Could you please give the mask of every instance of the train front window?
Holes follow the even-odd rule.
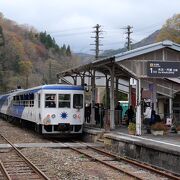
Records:
[[[70,101],[71,97],[70,99],[70,94],[59,94],[59,108],[70,108],[70,104],[71,100]]]
[[[48,108],[56,108],[56,94],[45,94],[45,107]]]
[[[74,94],[73,97],[73,108],[80,109],[84,108],[83,107],[83,95],[81,94]]]

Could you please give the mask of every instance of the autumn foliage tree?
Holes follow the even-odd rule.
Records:
[[[39,85],[45,83],[54,83],[58,82],[56,74],[61,71],[65,69],[73,67],[78,62],[72,54],[71,51],[70,46],[64,45],[63,44],[61,48],[55,41],[55,39],[45,32],[39,32],[34,28],[26,24],[20,25],[13,21],[4,17],[4,16],[0,11],[0,34],[3,29],[3,36],[0,35],[0,39],[4,38],[3,46],[0,46],[0,94],[16,88],[19,84],[23,87],[31,87]],[[0,44],[2,44],[1,39]]]
[[[4,44],[4,39],[3,30],[1,26],[0,27],[0,46],[3,46]]]
[[[166,21],[166,23],[165,23],[160,31],[159,35],[158,35],[156,40],[159,42],[160,41],[167,40],[167,39],[177,43],[180,43],[180,14],[177,14],[175,15],[171,18]]]
[[[25,87],[28,88],[29,84],[29,75],[30,75],[32,71],[32,66],[33,68],[31,61],[29,60],[25,61],[20,61],[18,62],[19,66],[19,73],[24,76],[25,76]]]

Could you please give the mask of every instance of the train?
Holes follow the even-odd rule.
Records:
[[[0,113],[1,117],[15,121],[19,121],[21,123],[29,123],[33,124],[35,131],[41,134],[47,135],[68,134],[81,134],[83,126],[84,120],[84,87],[82,86],[62,84],[53,84],[51,85],[44,85],[28,89],[18,89],[6,94],[0,96]]]

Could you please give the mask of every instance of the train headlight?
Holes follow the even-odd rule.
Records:
[[[77,116],[76,114],[75,114],[73,114],[73,118],[75,118],[76,120]]]
[[[51,118],[55,118],[56,116],[57,115],[53,114],[52,113]]]

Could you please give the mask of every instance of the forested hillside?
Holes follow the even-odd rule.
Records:
[[[28,25],[19,25],[15,22],[11,20],[5,18],[1,12],[0,15],[0,26],[2,29],[4,39],[4,43],[0,45],[0,93],[5,92],[9,90],[14,89],[18,86],[21,86],[22,88],[26,88],[47,83],[57,83],[56,74],[57,73],[64,69],[72,67],[78,63],[78,58],[71,54],[71,50],[69,45],[64,45],[61,47],[58,46],[55,41],[50,35],[45,32],[39,32],[34,28]]]

